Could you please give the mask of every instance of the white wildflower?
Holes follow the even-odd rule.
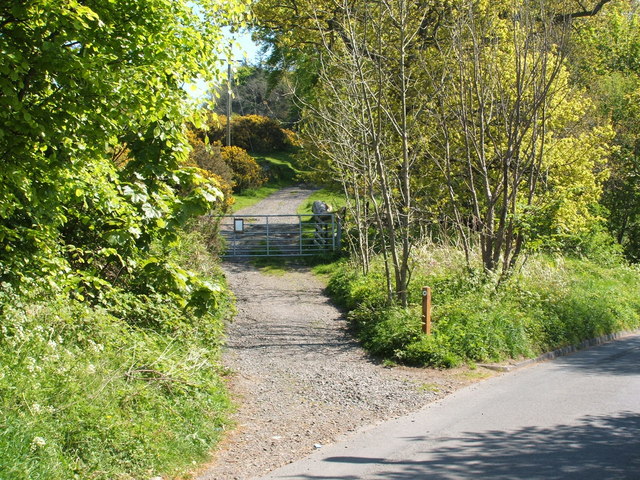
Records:
[[[33,373],[36,369],[36,362],[34,358],[32,357],[27,357],[26,361],[27,363],[26,368],[29,372]]]
[[[104,345],[97,343],[90,339],[89,338],[88,342],[91,349],[95,352],[102,352],[104,349]]]
[[[89,364],[86,369],[87,373],[91,374],[95,374],[96,370],[95,366],[93,364]]]
[[[46,445],[46,440],[42,437],[37,436],[35,437],[34,437],[31,443],[31,446],[32,450],[43,447]]]
[[[57,347],[57,343],[54,340],[50,339],[47,343],[47,344],[51,349],[55,349]]]
[[[38,403],[34,403],[31,407],[31,411],[35,414],[39,414],[42,410],[42,408]],[[36,437],[39,438],[41,437]]]

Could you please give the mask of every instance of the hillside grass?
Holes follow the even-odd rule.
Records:
[[[478,269],[467,269],[461,252],[451,248],[430,247],[417,250],[414,260],[416,265],[410,285],[410,308],[391,307],[386,304],[382,263],[376,259],[369,274],[365,276],[348,260],[317,267],[317,272],[328,276],[328,291],[335,301],[346,308],[353,329],[365,348],[374,356],[390,361],[420,366],[451,367],[466,363],[503,361],[507,359],[529,357],[602,335],[640,327],[640,268],[615,261],[603,264],[591,260],[549,255],[539,255],[529,258],[525,265],[508,280],[501,285]],[[432,335],[428,337],[421,333],[421,286],[430,286],[432,290]]]
[[[323,201],[330,205],[335,213],[347,203],[342,192],[337,192],[324,188],[314,192],[309,198],[298,207],[297,212],[299,215],[312,214],[312,206],[315,201]]]
[[[296,165],[295,154],[290,152],[277,152],[263,155],[250,154],[263,169],[269,180],[263,186],[252,189],[247,189],[238,194],[234,194],[234,203],[232,208],[233,212],[252,206],[281,189],[295,184],[298,180],[298,176],[301,172]]]
[[[138,295],[120,290],[111,291],[93,305],[73,300],[61,293],[57,295],[34,290],[27,296],[3,287],[0,297],[0,477],[7,480],[127,479],[172,478],[184,474],[206,459],[227,425],[227,413],[231,407],[224,383],[224,372],[219,363],[223,321],[232,311],[232,297],[223,289],[219,296],[217,308],[203,315],[178,307],[173,299],[162,294]],[[200,273],[224,288],[223,277],[196,233],[184,235],[171,255],[187,268],[197,268]]]

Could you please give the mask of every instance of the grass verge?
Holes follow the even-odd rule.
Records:
[[[292,185],[292,183],[284,182],[268,182],[268,183],[258,188],[245,190],[240,194],[235,194],[234,197],[235,201],[232,207],[233,212],[235,212],[254,205],[265,198],[288,186]]]
[[[346,202],[343,194],[324,188],[314,192],[305,202],[303,202],[298,208],[297,213],[301,215],[310,214],[312,213],[312,208],[314,201],[323,201],[329,204],[332,208],[334,212],[345,206]]]
[[[521,270],[500,286],[480,271],[466,269],[461,253],[450,249],[423,249],[415,258],[417,264],[410,287],[410,306],[406,309],[385,305],[384,282],[381,265],[377,259],[369,275],[363,275],[349,260],[322,267],[322,273],[330,275],[328,290],[333,299],[346,307],[353,328],[367,350],[375,356],[391,361],[420,366],[450,367],[464,363],[483,362],[528,357],[605,334],[640,327],[640,269],[636,266],[617,264],[602,265],[590,260],[542,255],[531,258]],[[427,337],[421,333],[420,290],[423,285],[431,286],[433,294],[433,336]]]
[[[157,294],[143,296],[114,290],[94,306],[59,295],[33,293],[29,296],[18,295],[5,288],[0,294],[0,396],[0,478],[16,480],[109,479],[144,479],[156,476],[175,477],[183,474],[205,459],[225,428],[226,414],[230,407],[218,361],[223,319],[232,310],[230,296],[222,292],[216,310],[203,315],[177,307],[171,298]],[[179,253],[187,263],[199,264],[210,280],[220,283],[224,280],[194,234],[183,240]]]

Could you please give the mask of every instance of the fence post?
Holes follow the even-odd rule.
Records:
[[[330,231],[331,239],[331,249],[333,253],[336,250],[335,245],[336,241],[335,234],[336,227],[335,225],[336,217],[335,219],[335,214],[331,214],[331,227]]]
[[[422,287],[422,328],[423,332],[427,335],[431,335],[431,287]]]

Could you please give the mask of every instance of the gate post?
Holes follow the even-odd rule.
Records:
[[[270,246],[269,227],[269,217],[267,216],[265,216],[266,222],[266,255],[269,256],[270,252]]]

